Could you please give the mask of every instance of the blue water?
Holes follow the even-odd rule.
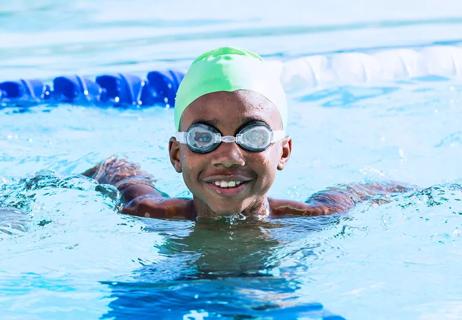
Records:
[[[345,318],[350,319],[462,319],[462,272],[462,178],[460,162],[462,154],[462,85],[459,80],[431,77],[357,86],[336,86],[290,91],[289,133],[294,139],[294,152],[287,169],[280,173],[270,195],[304,201],[310,194],[336,184],[369,180],[396,180],[418,185],[421,190],[364,203],[343,215],[315,218],[292,217],[265,221],[170,221],[132,217],[118,214],[118,194],[111,186],[101,186],[78,174],[106,156],[117,154],[139,163],[157,178],[157,187],[172,196],[190,195],[167,159],[167,141],[173,131],[172,110],[157,108],[142,110],[101,109],[69,105],[42,105],[29,109],[8,107],[0,110],[0,319],[217,319],[297,319]],[[56,1],[21,1],[1,6],[0,80],[35,77],[48,78],[62,74],[130,71],[141,74],[160,67],[185,68],[194,56],[211,47],[226,44],[243,46],[282,61],[313,54],[352,51],[363,52],[385,48],[429,46],[442,43],[458,45],[462,29],[461,3],[454,1],[426,2],[356,1],[355,5],[334,0],[314,4],[296,0],[273,6],[259,1],[222,8],[222,4],[208,1],[156,3],[141,0],[64,3]]]

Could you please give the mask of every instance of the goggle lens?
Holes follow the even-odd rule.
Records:
[[[210,152],[220,145],[215,142],[215,134],[221,135],[215,128],[200,124],[201,125],[192,126],[186,133],[186,142],[192,151],[201,153],[205,153]]]
[[[271,143],[272,137],[272,131],[267,127],[262,125],[256,126],[246,127],[241,130],[237,137],[238,141],[237,141],[240,146],[249,151],[253,151],[257,152],[262,151],[268,148]]]

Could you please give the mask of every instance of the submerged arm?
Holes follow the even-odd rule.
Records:
[[[409,191],[413,188],[392,182],[388,183],[362,183],[336,186],[316,193],[311,196],[303,203],[294,201],[280,200],[270,200],[270,204],[274,215],[294,214],[297,215],[324,215],[338,213],[347,211],[359,203],[370,200],[378,196]]]

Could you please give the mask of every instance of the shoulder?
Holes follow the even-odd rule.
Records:
[[[126,214],[144,217],[174,219],[194,219],[196,215],[192,200],[188,199],[174,198],[166,198],[160,197],[156,194],[149,194],[135,198],[123,206],[122,212]]]

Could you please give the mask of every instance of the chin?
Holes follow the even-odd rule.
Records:
[[[227,216],[232,215],[239,214],[243,212],[245,208],[242,203],[239,207],[239,205],[219,204],[221,205],[215,206],[211,206],[209,207],[210,209],[215,215],[220,216]]]
[[[222,208],[212,209],[211,207],[211,211],[217,216],[229,216],[239,214],[244,210],[236,208],[232,208],[228,207],[226,208]]]
[[[215,198],[211,199],[205,199],[203,200],[197,197],[193,199],[197,203],[199,211],[198,213],[199,215],[220,216],[230,216],[242,213],[248,208],[251,202],[249,199],[219,199]]]

